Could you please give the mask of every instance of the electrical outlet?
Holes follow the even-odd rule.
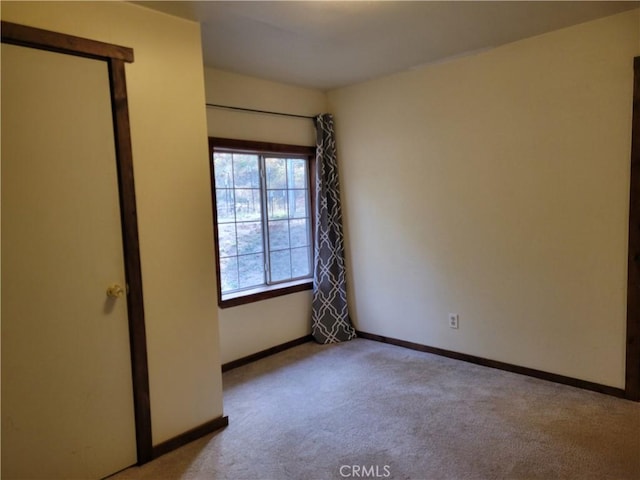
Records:
[[[458,314],[450,313],[449,313],[448,317],[449,321],[449,324],[450,328],[454,329],[458,329],[459,327],[459,318]]]

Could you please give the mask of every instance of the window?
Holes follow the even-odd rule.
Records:
[[[212,179],[215,241],[217,250],[218,302],[222,308],[237,305],[312,288],[313,233],[312,180],[315,157],[315,148],[215,138],[209,138]]]

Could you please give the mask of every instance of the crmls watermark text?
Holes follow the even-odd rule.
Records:
[[[340,475],[344,478],[387,478],[391,476],[391,470],[389,465],[342,465],[339,470]]]

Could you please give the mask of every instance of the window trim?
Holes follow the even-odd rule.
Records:
[[[268,154],[274,154],[279,155],[288,154],[307,157],[308,162],[309,190],[310,201],[311,241],[312,252],[315,238],[315,208],[316,198],[315,177],[316,151],[315,147],[244,140],[215,137],[209,137],[209,162],[213,213],[214,249],[217,284],[216,287],[217,291],[218,307],[225,308],[242,305],[293,293],[313,289],[313,280],[301,279],[271,285],[265,285],[243,291],[231,293],[228,298],[222,299],[219,253],[217,209],[216,202],[215,175],[213,161],[214,149],[236,150],[263,155]]]

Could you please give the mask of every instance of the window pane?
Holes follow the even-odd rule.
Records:
[[[266,177],[267,189],[282,189],[287,188],[287,175],[286,160],[277,158],[266,158],[265,161]]]
[[[239,154],[233,154],[234,188],[259,188],[260,184],[259,175],[259,164],[257,155]]]
[[[308,188],[308,183],[306,170],[307,166],[307,161],[300,159],[288,159],[288,188],[300,188],[304,189]]]
[[[310,263],[309,250],[308,246],[303,248],[296,248],[291,250],[292,278],[295,278],[307,276],[311,274]]]
[[[223,224],[218,226],[218,237],[219,255],[221,258],[226,257],[233,256],[237,255],[236,234],[235,224]]]
[[[262,224],[259,222],[252,222],[248,223],[240,223],[236,224],[237,229],[238,255],[248,254],[259,253],[263,252],[263,243]]]
[[[294,218],[307,217],[307,192],[304,190],[289,190],[289,214],[290,218]]]
[[[291,271],[290,250],[285,250],[283,251],[271,252],[270,257],[270,263],[271,281],[275,282],[290,279],[291,277]]]
[[[215,184],[216,188],[233,188],[232,154],[227,153],[214,153],[214,162]]]
[[[286,220],[281,220],[277,221],[269,221],[269,247],[271,251],[275,250],[288,249],[289,247],[289,222]]]
[[[290,237],[291,247],[295,247],[310,246],[308,219],[297,219],[290,221]]]
[[[282,219],[288,217],[288,210],[287,206],[288,202],[287,197],[287,190],[271,190],[267,192],[268,200],[268,213],[269,219]]]
[[[220,259],[220,273],[221,289],[222,293],[235,290],[239,288],[238,279],[238,273],[237,256],[224,259]]]
[[[234,191],[230,189],[216,189],[216,199],[217,217],[218,223],[233,222],[235,221],[235,214]]]
[[[242,288],[257,286],[264,284],[264,263],[262,254],[253,254],[255,255],[238,256],[239,274],[239,287]]]
[[[268,282],[277,283],[310,276],[312,272],[311,261],[311,215],[309,197],[309,163],[306,157],[295,155],[262,154],[226,151],[213,153],[218,241],[218,253],[220,265],[220,284],[223,294],[264,285]],[[269,272],[265,272],[265,263],[268,259]]]
[[[235,189],[235,203],[236,221],[243,221],[260,220],[261,218],[260,189]]]

